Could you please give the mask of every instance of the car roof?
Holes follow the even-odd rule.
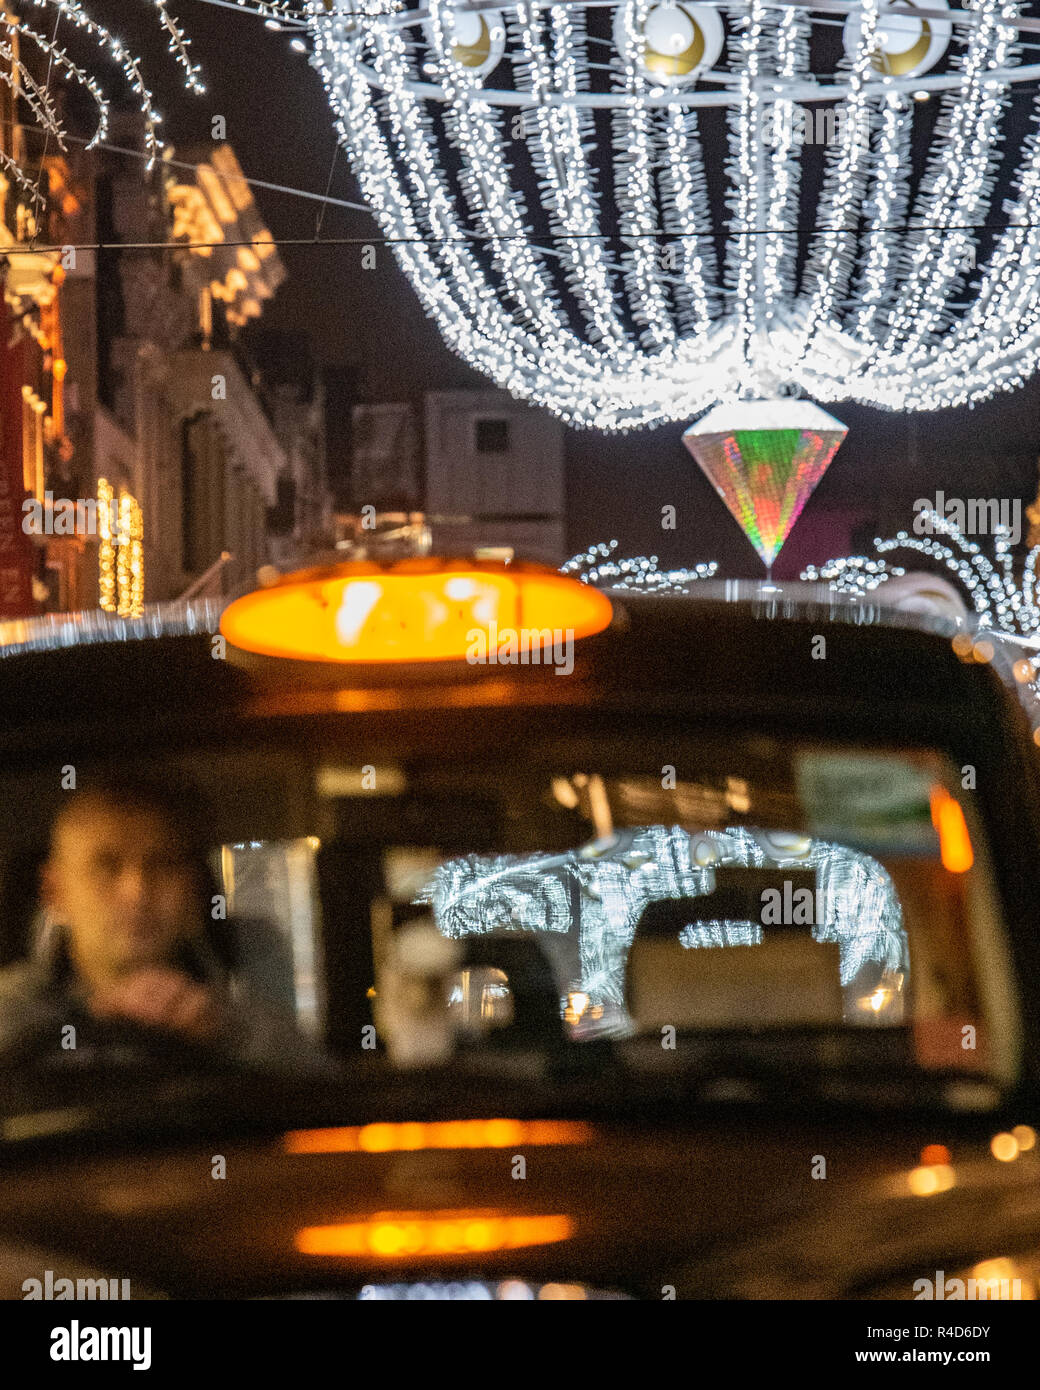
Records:
[[[19,643],[11,641],[10,623],[0,633],[0,745],[30,733],[117,725],[126,733],[135,723],[154,728],[187,719],[198,727],[215,721],[274,721],[349,714],[423,715],[459,709],[596,709],[618,713],[699,713],[804,706],[845,717],[922,709],[958,715],[996,713],[1002,700],[992,666],[959,660],[950,643],[959,626],[950,620],[896,613],[880,604],[833,594],[823,586],[763,586],[733,582],[700,586],[697,595],[614,593],[615,619],[605,632],[575,643],[573,672],[566,675],[551,665],[469,664],[463,661],[373,665],[303,663],[243,654],[216,639],[221,602],[155,606],[141,618],[118,620],[97,613],[26,622]]]

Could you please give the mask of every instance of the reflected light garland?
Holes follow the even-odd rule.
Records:
[[[116,565],[117,613],[119,617],[140,617],[143,611],[144,594],[143,522],[141,508],[133,496],[123,490],[119,499],[119,547]]]
[[[815,940],[837,942],[841,950],[840,983],[847,987],[870,961],[889,972],[908,970],[908,948],[898,896],[886,870],[870,855],[825,841],[806,838],[800,852],[787,853],[771,845],[769,834],[737,826],[691,833],[679,826],[656,825],[620,832],[618,843],[599,855],[590,847],[552,856],[463,856],[442,864],[420,900],[431,904],[439,930],[451,938],[485,934],[495,930],[527,930],[542,933],[547,953],[562,962],[567,958],[559,939],[577,931],[582,989],[594,1003],[624,1003],[625,963],[642,910],[653,900],[701,896],[715,887],[714,866],[810,868],[817,873],[824,921],[812,928]],[[761,926],[753,923],[700,922],[679,937],[688,948],[754,944],[761,939]],[[704,863],[695,863],[690,852],[694,841]]]

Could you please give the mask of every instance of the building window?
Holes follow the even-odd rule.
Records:
[[[280,536],[292,535],[296,525],[297,497],[296,481],[290,476],[281,475],[277,480],[276,505],[267,511],[267,527],[274,534]]]
[[[479,454],[505,454],[510,452],[510,420],[499,417],[486,417],[474,419],[474,433],[475,451]]]
[[[181,425],[181,480],[182,568],[187,573],[202,571],[202,558],[199,553],[200,507],[203,501],[199,496],[196,444],[199,426],[196,420],[184,420]]]

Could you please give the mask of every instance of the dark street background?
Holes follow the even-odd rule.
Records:
[[[1024,506],[1036,496],[1040,425],[1040,388],[1034,379],[1025,390],[997,397],[980,407],[914,415],[893,414],[844,403],[821,403],[849,427],[848,437],[803,514],[775,567],[776,577],[794,577],[804,565],[846,553],[850,532],[860,548],[911,523],[913,500],[943,490],[948,496],[1021,498]],[[291,50],[289,33],[270,32],[258,18],[193,0],[180,0],[173,8],[193,40],[192,54],[204,67],[208,91],[201,99],[185,92],[147,5],[101,0],[92,9],[148,59],[148,74],[165,118],[164,133],[179,149],[211,142],[211,116],[225,115],[228,137],[247,176],[360,202],[345,156],[336,154],[332,119],[320,81],[305,55]],[[490,382],[446,349],[388,248],[378,247],[376,270],[361,270],[361,247],[285,247],[281,250],[290,278],[265,313],[260,331],[310,335],[321,362],[338,369],[330,380],[330,467],[333,485],[342,489],[346,478],[349,414],[353,400],[418,400],[426,389],[487,386]],[[595,541],[617,538],[621,554],[653,553],[669,564],[716,559],[727,576],[759,576],[763,571],[756,555],[681,443],[682,423],[615,436],[569,428],[566,439],[569,543],[573,552]],[[374,237],[376,224],[367,216],[256,188],[256,198],[275,238]],[[677,506],[677,530],[661,531],[661,507]]]

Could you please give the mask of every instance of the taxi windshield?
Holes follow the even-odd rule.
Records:
[[[329,750],[225,750],[150,760],[150,781],[189,787],[206,840],[205,930],[191,941],[213,944],[238,987],[266,1009],[249,1061],[294,1063],[293,1047],[264,1043],[263,1029],[287,1027],[317,1050],[350,1065],[366,1027],[379,1055],[404,1025],[392,1004],[394,942],[421,926],[448,944],[439,999],[454,1046],[500,1046],[527,1006],[515,978],[519,946],[540,958],[541,1027],[572,1044],[711,1034],[732,1039],[777,1029],[899,1036],[914,1067],[1012,1079],[1019,1063],[1018,1025],[1000,901],[971,778],[935,749],[843,745],[772,737],[685,736],[533,743],[510,759],[435,756],[419,747],[375,750],[368,761]],[[40,893],[41,867],[53,859],[53,823],[65,802],[55,797],[38,825],[8,825],[3,981],[28,961],[52,991],[69,978],[68,926],[60,902]],[[104,767],[81,769],[76,797],[95,782],[127,798],[126,817],[139,800],[125,763],[115,784]],[[127,908],[128,951],[137,950],[165,908]],[[11,776],[7,806],[27,805],[26,780]],[[139,836],[127,817],[111,830],[129,844]],[[18,1007],[0,987],[0,1016]],[[207,980],[195,952],[191,979]],[[112,917],[107,930],[118,937],[125,919]]]
[[[588,822],[594,834],[574,848],[538,853],[453,855],[440,860],[421,884],[411,882],[413,904],[428,904],[440,932],[464,940],[520,932],[536,934],[553,965],[562,1015],[573,1038],[622,1037],[663,1028],[722,1030],[825,1026],[865,1029],[898,1028],[912,1031],[916,1058],[926,1065],[1004,1070],[1012,1063],[1013,1038],[991,1034],[985,1021],[994,990],[1008,991],[1010,976],[1000,954],[1000,911],[972,798],[949,762],[935,753],[808,746],[786,748],[780,766],[745,768],[732,756],[729,772],[693,779],[667,764],[652,774],[606,775],[590,769],[550,778],[543,797]],[[492,1017],[509,991],[493,980],[477,998],[458,981],[455,1003]]]

